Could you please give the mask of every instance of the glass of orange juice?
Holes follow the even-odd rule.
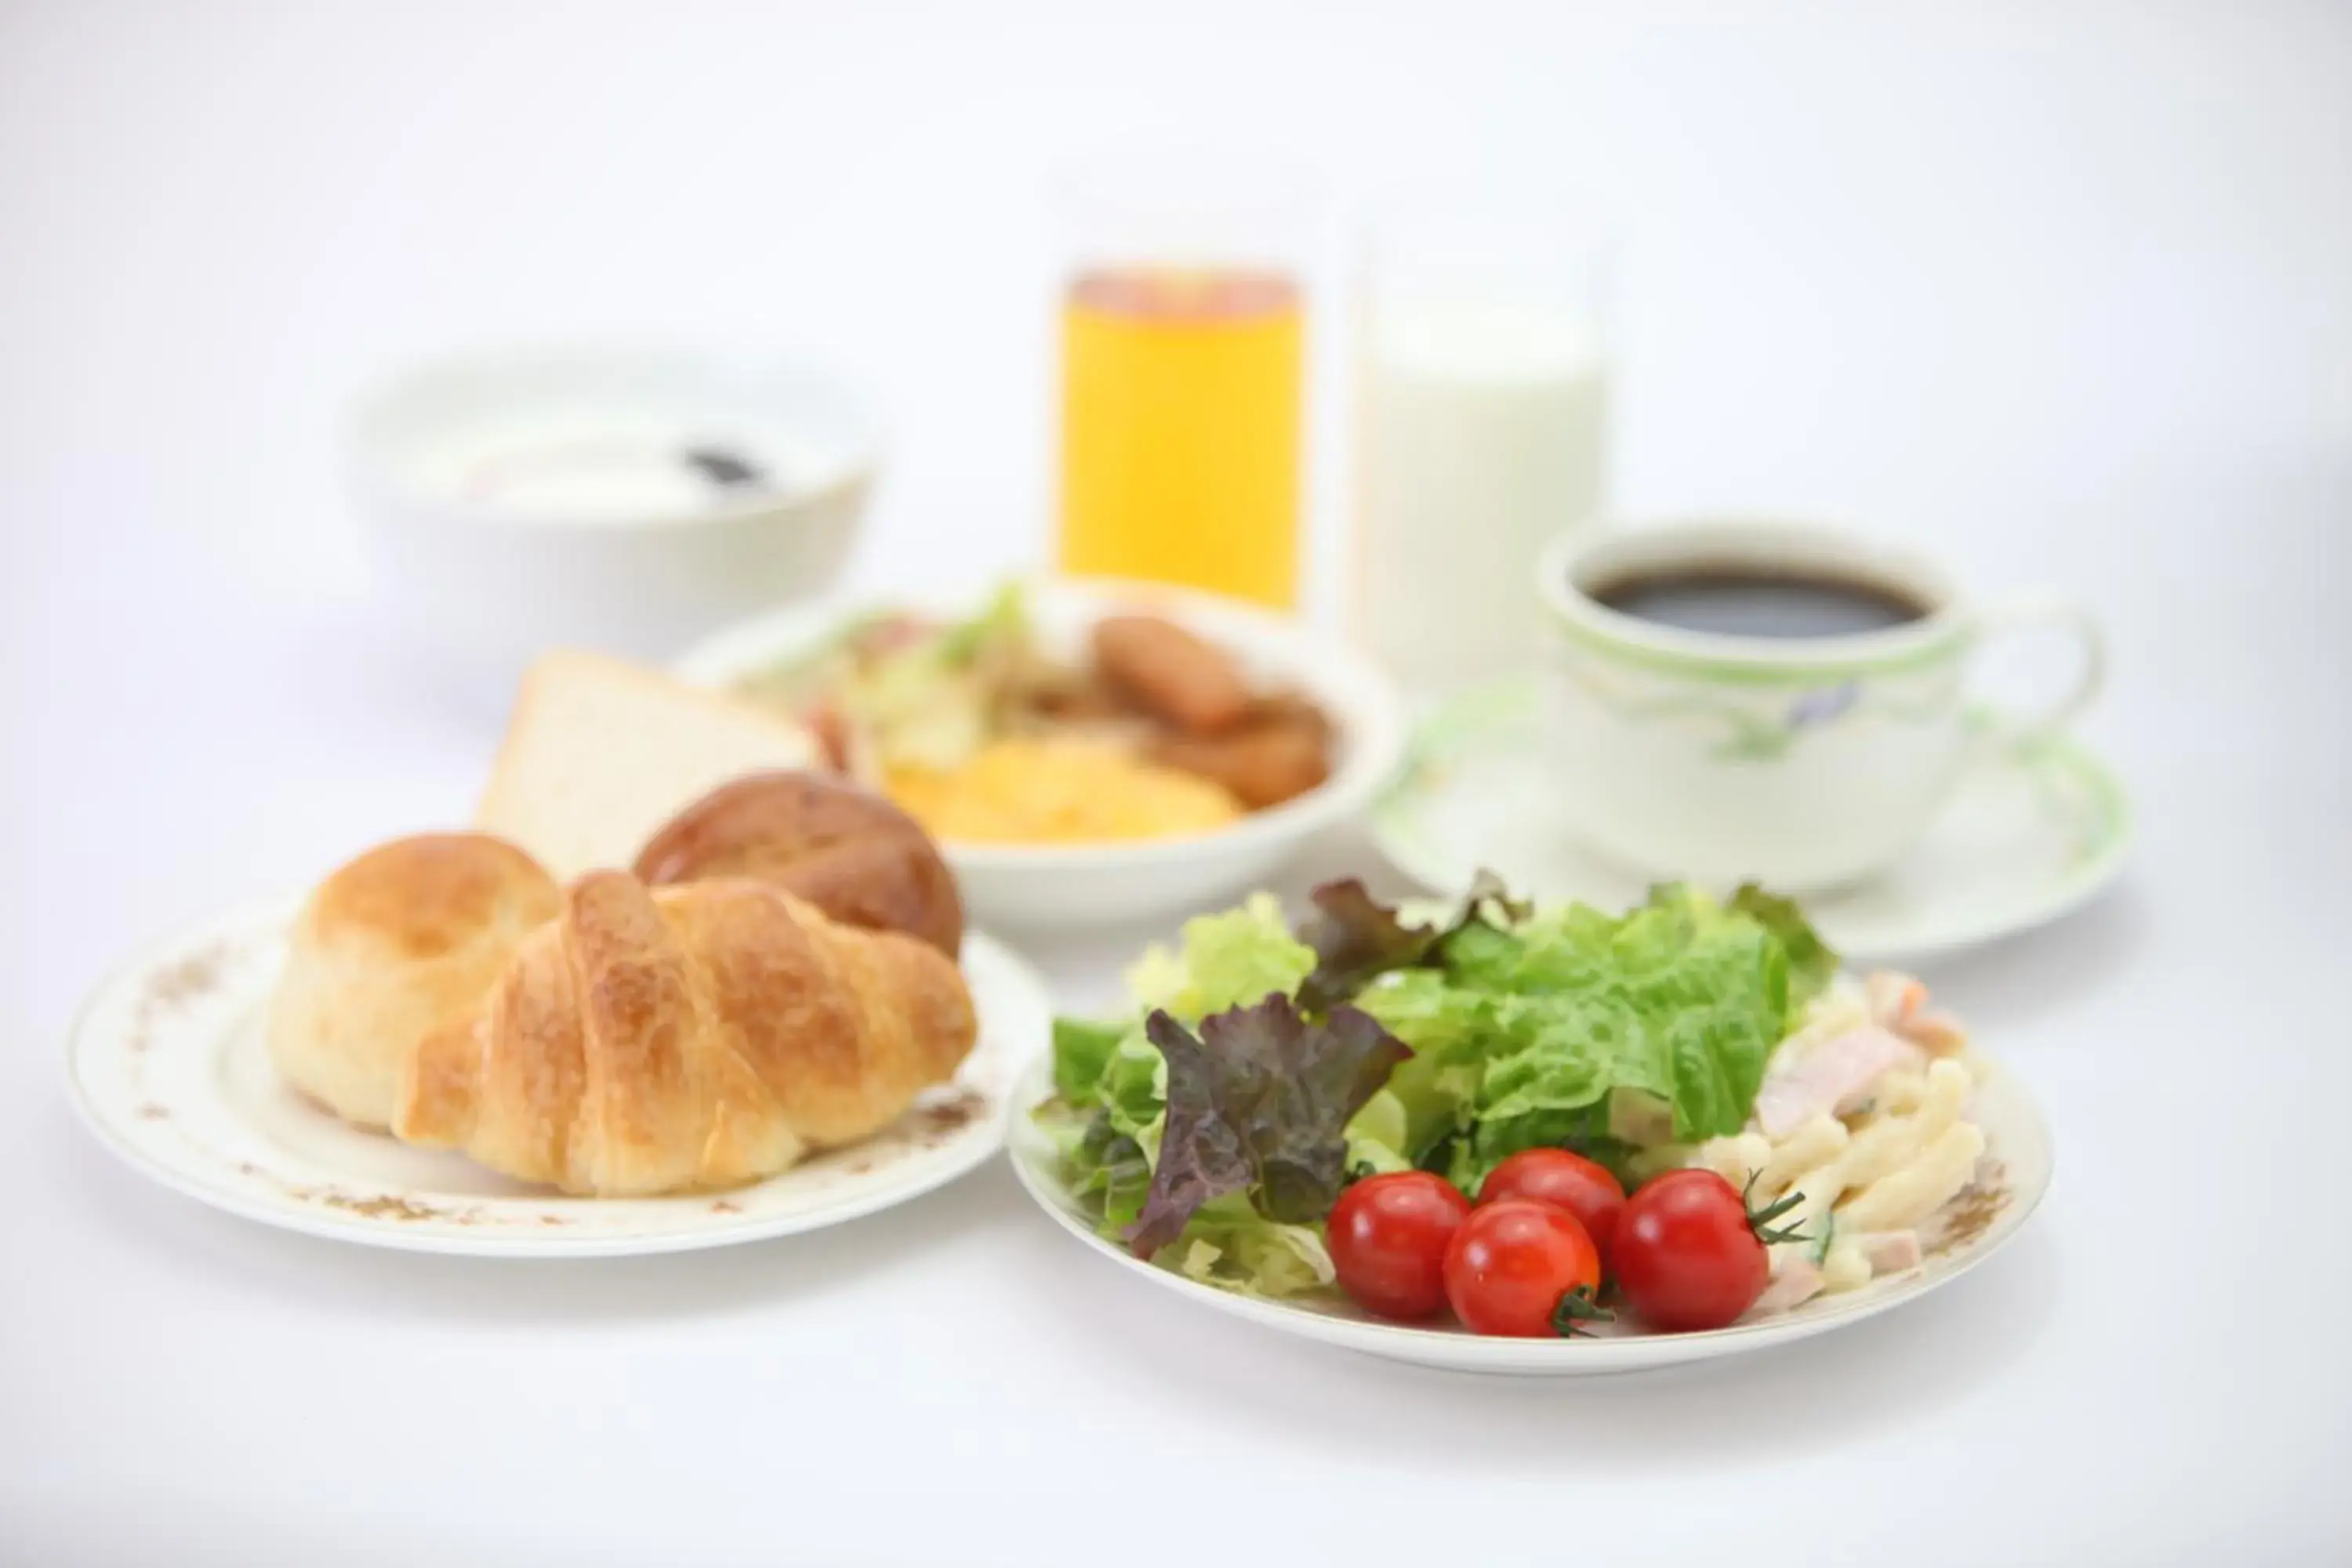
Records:
[[[1170,582],[1291,609],[1297,600],[1300,558],[1306,266],[1313,237],[1314,202],[1304,180],[1265,166],[1135,163],[1102,164],[1068,176],[1059,195],[1067,240],[1061,288],[1062,426],[1057,558],[1064,572]]]

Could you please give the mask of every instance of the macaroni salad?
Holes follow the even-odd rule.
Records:
[[[1923,1258],[1922,1227],[1973,1181],[1987,1140],[1968,1114],[1979,1071],[1960,1026],[1948,1015],[1927,1010],[1926,987],[1909,976],[1882,971],[1861,980],[1843,975],[1811,1003],[1803,1024],[1775,1053],[1747,1125],[1739,1133],[1707,1140],[1688,1152],[1685,1163],[1710,1169],[1749,1190],[1759,1205],[1798,1196],[1780,1223],[1801,1237],[1768,1248],[1773,1279],[1757,1307],[1763,1312],[1794,1306],[1816,1295],[1855,1289],[1876,1277],[1915,1268]]]

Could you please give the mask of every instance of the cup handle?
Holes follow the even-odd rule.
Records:
[[[2029,630],[2053,629],[2070,634],[2078,649],[2079,664],[2072,687],[2037,713],[1993,715],[1979,734],[1982,744],[2005,751],[2047,739],[2063,731],[2094,702],[2104,685],[2106,661],[2105,639],[2097,623],[2081,603],[2052,590],[2027,590],[2003,597],[1979,612],[1979,647],[1999,637]]]

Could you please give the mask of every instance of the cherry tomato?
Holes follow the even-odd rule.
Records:
[[[1769,1281],[1769,1258],[1740,1190],[1712,1170],[1686,1169],[1666,1173],[1640,1186],[1627,1202],[1616,1227],[1613,1250],[1614,1279],[1629,1308],[1653,1327],[1674,1331],[1717,1329],[1731,1323],[1751,1306]]]
[[[1462,1323],[1479,1334],[1537,1337],[1571,1332],[1578,1318],[1606,1316],[1589,1305],[1601,1279],[1600,1254],[1580,1223],[1566,1210],[1550,1204],[1523,1199],[1507,1199],[1475,1209],[1457,1229],[1446,1251],[1444,1272],[1446,1295]]]
[[[1535,1148],[1509,1155],[1491,1172],[1478,1191],[1477,1201],[1482,1205],[1507,1199],[1526,1199],[1551,1203],[1573,1214],[1598,1249],[1605,1271],[1609,1271],[1614,1234],[1627,1197],[1620,1183],[1606,1168],[1587,1158],[1559,1148]]]
[[[1335,1205],[1327,1224],[1328,1245],[1339,1285],[1370,1313],[1401,1321],[1434,1317],[1446,1304],[1444,1265],[1448,1243],[1472,1207],[1466,1198],[1442,1176],[1414,1171],[1374,1175],[1347,1187]]]

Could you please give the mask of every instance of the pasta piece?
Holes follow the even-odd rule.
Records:
[[[1972,1081],[1966,1068],[1958,1061],[1947,1059],[1933,1063],[1926,1076],[1926,1089],[1917,1112],[1908,1116],[1889,1116],[1874,1119],[1855,1135],[1833,1173],[1841,1189],[1864,1187],[1912,1162],[1922,1149],[1958,1122]]]
[[[1810,1261],[1820,1247],[1820,1239],[1830,1224],[1831,1209],[1844,1190],[1837,1175],[1837,1161],[1806,1173],[1789,1190],[1799,1197],[1798,1204],[1776,1219],[1774,1227],[1796,1231],[1798,1240],[1770,1245],[1767,1252],[1775,1275],[1795,1259]]]
[[[1805,1022],[1783,1045],[1804,1046],[1848,1033],[1872,1021],[1861,986],[1842,979],[1836,985],[1818,997],[1807,1010]]]
[[[1860,1238],[1841,1237],[1834,1239],[1820,1267],[1824,1289],[1832,1293],[1859,1289],[1870,1280],[1874,1272]]]
[[[1759,1132],[1747,1132],[1713,1139],[1700,1145],[1696,1155],[1696,1163],[1717,1173],[1736,1186],[1744,1186],[1750,1173],[1763,1168],[1773,1155],[1772,1143]]]
[[[1880,1177],[1839,1211],[1839,1224],[1862,1232],[1915,1226],[1953,1198],[1971,1180],[1986,1144],[1982,1131],[1972,1123],[1956,1122],[1944,1129],[1907,1166]]]
[[[1807,1121],[1770,1151],[1768,1157],[1750,1169],[1758,1171],[1757,1192],[1759,1196],[1777,1199],[1803,1172],[1829,1163],[1843,1152],[1850,1141],[1849,1130],[1833,1116],[1822,1114]]]
[[[1915,1113],[1924,1101],[1926,1091],[1926,1074],[1924,1070],[1899,1069],[1887,1074],[1876,1088],[1868,1113],[1905,1115]]]
[[[1868,1026],[1872,1022],[1858,983],[1843,978],[1811,1003],[1806,1011],[1803,1022],[1774,1048],[1772,1060],[1794,1059],[1806,1054],[1811,1047]]]

